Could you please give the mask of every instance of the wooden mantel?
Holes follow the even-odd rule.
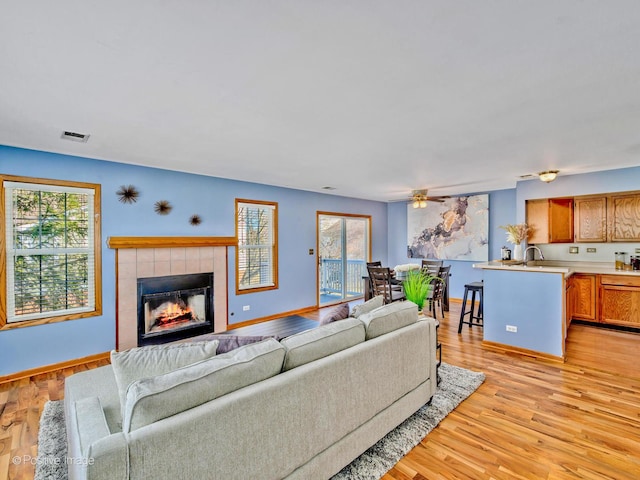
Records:
[[[223,246],[237,246],[237,237],[161,237],[155,236],[153,237],[109,237],[107,240],[107,247],[114,249],[128,249],[147,248],[198,247]]]

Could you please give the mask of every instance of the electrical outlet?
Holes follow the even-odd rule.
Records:
[[[517,333],[517,326],[510,325],[506,325],[506,331],[509,332]]]
[[[636,254],[640,254],[640,248],[635,248],[635,252]]]
[[[569,247],[569,253],[572,254],[578,254],[579,252],[579,247],[575,246],[571,246],[573,247]]]
[[[587,253],[596,253],[596,248],[592,247],[589,247],[586,249]]]
[[[243,306],[243,311],[249,311],[250,309],[250,305],[247,305]]]

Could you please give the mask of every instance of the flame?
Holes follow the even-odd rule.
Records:
[[[194,314],[193,310],[189,307],[184,308],[175,303],[171,303],[156,315],[156,322],[164,324],[169,323],[177,319],[184,319],[185,316],[189,314]]]

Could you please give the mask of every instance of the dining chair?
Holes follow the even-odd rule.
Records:
[[[368,268],[370,280],[374,292],[374,296],[382,295],[384,304],[390,303],[394,301],[403,300],[406,298],[402,286],[398,285],[392,283],[392,277],[390,269],[387,267],[377,267],[373,266]]]
[[[373,284],[371,280],[370,275],[368,271],[369,267],[381,267],[382,265],[381,261],[371,261],[373,262],[368,262],[366,263],[367,271],[369,276],[369,280],[366,285],[367,285],[368,289],[368,297],[366,297],[366,299],[370,299],[374,297],[375,295],[373,288]]]
[[[430,274],[435,277],[432,282],[432,287],[427,300],[429,304],[429,310],[432,314],[433,318],[437,318],[437,307],[440,307],[442,317],[444,318],[444,294],[446,278],[448,278],[451,266],[440,266],[436,275]]]
[[[439,268],[443,266],[443,260],[426,260],[422,259],[422,267],[428,274],[433,276],[437,276]]]

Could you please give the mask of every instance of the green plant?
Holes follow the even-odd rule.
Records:
[[[424,304],[429,293],[429,292],[433,287],[434,280],[439,281],[442,280],[438,277],[430,275],[423,269],[411,270],[407,272],[406,280],[403,281],[403,286],[405,294],[407,300],[411,301],[417,305],[419,310],[423,310]]]

